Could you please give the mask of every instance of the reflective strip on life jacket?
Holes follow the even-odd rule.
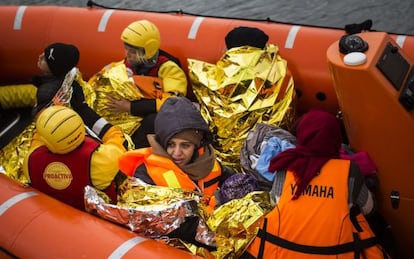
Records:
[[[174,188],[181,188],[180,183],[175,174],[173,170],[170,170],[164,173],[163,172],[163,176],[168,186]]]

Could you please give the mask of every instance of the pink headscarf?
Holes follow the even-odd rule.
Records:
[[[335,116],[323,110],[316,109],[308,112],[302,116],[296,125],[296,134],[297,140],[296,147],[284,151],[272,158],[268,168],[271,173],[277,170],[289,170],[294,173],[297,187],[296,191],[292,199],[297,199],[313,178],[317,175],[324,164],[329,160],[333,158],[339,158],[339,151],[341,146],[342,140],[341,130],[339,122]]]

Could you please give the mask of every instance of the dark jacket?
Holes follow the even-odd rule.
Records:
[[[33,108],[32,113],[32,117],[36,116],[37,113],[48,105],[59,89],[63,83],[64,77],[59,78],[54,76],[37,76],[33,78],[32,83],[37,87],[37,91],[36,95],[37,103],[35,107]]]

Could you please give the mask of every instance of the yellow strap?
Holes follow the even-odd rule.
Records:
[[[164,173],[163,172],[163,176],[168,186],[168,187],[177,188],[181,188],[180,184],[173,170],[170,170]]]

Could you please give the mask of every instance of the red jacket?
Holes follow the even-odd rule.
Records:
[[[46,146],[41,146],[35,149],[30,155],[28,161],[29,175],[32,186],[37,189],[61,201],[79,209],[84,211],[84,188],[87,184],[93,186],[91,180],[91,157],[93,152],[99,147],[99,143],[90,137],[85,137],[84,143],[79,147],[70,153],[62,155],[51,153]],[[107,188],[106,192],[112,200],[116,199],[114,183]]]

